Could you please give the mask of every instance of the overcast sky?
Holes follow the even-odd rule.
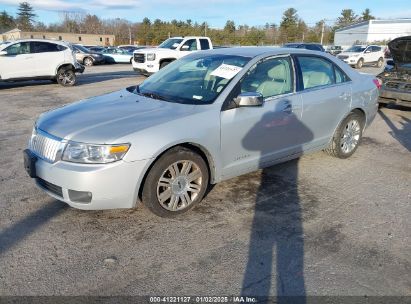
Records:
[[[330,20],[328,23],[332,23],[340,14],[342,9],[351,8],[359,15],[365,8],[370,8],[372,14],[378,18],[411,18],[411,0],[348,0],[342,1],[322,0],[219,0],[97,0],[33,0],[28,1],[35,9],[38,16],[37,20],[47,23],[60,21],[58,11],[83,11],[87,13],[95,14],[103,18],[124,18],[134,22],[140,21],[145,17],[152,19],[173,20],[171,19],[184,20],[190,19],[200,23],[205,21],[212,27],[223,27],[227,19],[234,20],[236,24],[263,25],[267,22],[279,24],[284,10],[290,7],[296,8],[300,17],[310,25],[324,18]],[[5,10],[14,15],[19,2],[24,0],[0,0],[0,11]]]

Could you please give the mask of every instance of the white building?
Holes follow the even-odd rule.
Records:
[[[389,41],[394,39],[394,38],[411,35],[411,19],[393,19],[389,20],[371,20],[351,25],[340,29],[335,32],[334,41],[335,45],[347,46],[355,44],[367,44],[376,42]]]

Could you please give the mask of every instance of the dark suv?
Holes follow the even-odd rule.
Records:
[[[315,43],[287,43],[283,45],[283,47],[288,48],[299,48],[306,49],[310,50],[317,51],[325,52],[325,50],[321,44]]]

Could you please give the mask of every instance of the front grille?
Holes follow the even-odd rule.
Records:
[[[389,81],[385,83],[385,87],[389,89],[394,89],[404,91],[411,91],[411,84],[407,83],[399,82]]]
[[[345,55],[340,55],[336,57],[343,60],[345,59],[348,59],[350,57]]]
[[[399,83],[393,82],[387,82],[385,85],[387,88],[398,89],[399,85]]]
[[[33,134],[29,142],[29,149],[35,154],[39,157],[47,161],[52,162],[56,161],[56,156],[58,151],[60,147],[61,142],[42,132],[41,133],[37,132],[33,132]]]
[[[134,61],[140,63],[144,63],[145,61],[145,54],[139,53],[134,53]]]
[[[40,178],[36,178],[36,180],[39,186],[48,191],[62,198],[63,198],[62,188],[58,186],[48,182]]]

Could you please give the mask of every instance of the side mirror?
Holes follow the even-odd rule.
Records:
[[[238,97],[234,99],[235,103],[240,107],[256,107],[263,106],[264,102],[264,99],[262,94],[257,92],[244,92],[246,93],[241,93]]]
[[[366,50],[365,53],[371,53],[371,51],[370,50]]]
[[[181,48],[182,52],[184,50],[185,51],[189,50],[189,46],[187,45],[183,45]]]
[[[4,56],[8,54],[7,53],[6,51],[0,51],[0,56]]]

